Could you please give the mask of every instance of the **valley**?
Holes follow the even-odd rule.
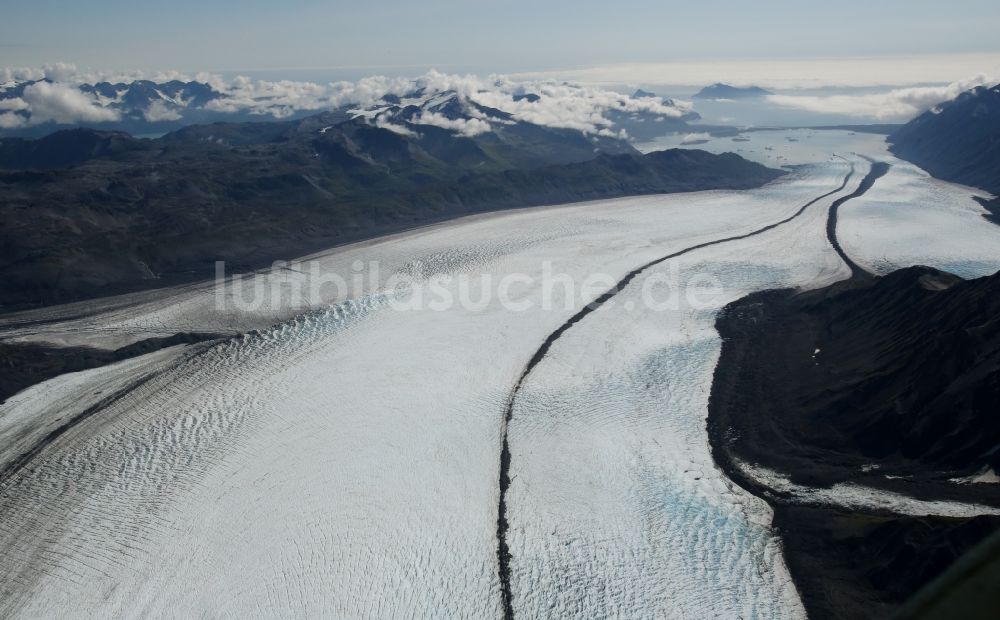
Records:
[[[0,436],[21,438],[3,446],[0,461],[9,465],[69,417],[87,414],[0,480],[0,546],[5,550],[0,614],[90,616],[141,608],[149,612],[337,615],[582,616],[805,616],[793,560],[786,559],[769,503],[738,485],[714,461],[706,424],[715,368],[724,344],[714,326],[720,309],[752,293],[774,289],[816,290],[850,278],[851,270],[827,239],[830,209],[838,202],[837,237],[845,253],[868,272],[921,263],[974,278],[1000,270],[1000,229],[986,220],[968,188],[937,181],[888,153],[878,136],[825,131],[793,144],[776,135],[744,146],[787,158],[787,174],[758,188],[644,196],[481,214],[344,246],[288,262],[296,268],[249,273],[244,286],[298,283],[377,262],[384,276],[406,272],[414,288],[433,281],[460,296],[461,274],[532,275],[509,289],[511,300],[532,302],[515,313],[498,304],[400,310],[393,305],[409,292],[366,279],[357,290],[329,292],[306,308],[277,297],[251,308],[235,303],[235,282],[198,282],[5,315],[3,341],[108,349],[180,332],[212,334],[215,340],[176,346],[34,385],[0,404]],[[545,306],[544,262],[576,283],[604,275],[586,299]],[[932,222],[934,231],[962,225],[977,242],[960,242],[922,227]],[[892,201],[920,204],[932,198],[945,209],[911,214]],[[874,161],[890,165],[864,192]],[[480,278],[471,281],[473,299],[493,286]],[[874,217],[899,224],[886,230],[867,225]],[[784,141],[788,151],[764,151]]]

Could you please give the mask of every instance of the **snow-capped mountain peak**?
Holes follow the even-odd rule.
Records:
[[[295,118],[326,111],[336,111],[380,125],[414,132],[413,126],[435,126],[463,136],[478,135],[518,123],[579,131],[589,135],[643,139],[685,127],[685,121],[698,118],[689,105],[644,93],[637,97],[592,87],[552,82],[515,82],[500,78],[484,79],[431,72],[414,80],[374,77],[352,82],[317,83],[307,82],[253,80],[240,76],[228,82],[208,77],[205,81],[175,79],[159,82],[140,78],[132,81],[53,82],[46,78],[5,83],[0,90],[0,131],[42,134],[61,126],[79,125],[141,133],[171,130],[195,123]]]

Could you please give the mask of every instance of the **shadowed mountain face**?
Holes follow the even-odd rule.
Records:
[[[728,308],[718,324],[729,348],[749,354],[739,372],[742,390],[726,397],[739,399],[742,420],[730,420],[741,430],[736,449],[752,460],[788,473],[801,483],[824,486],[845,480],[883,485],[887,475],[942,483],[947,488],[949,478],[978,474],[985,469],[1000,470],[1000,418],[995,413],[1000,397],[1000,274],[969,281],[924,266],[902,269],[870,283],[840,286],[798,295],[780,291],[750,297]],[[773,445],[788,446],[775,452]]]
[[[188,127],[157,140],[138,140],[123,134],[79,130],[60,132],[41,140],[6,139],[0,142],[0,179],[2,238],[0,242],[0,295],[5,306],[55,302],[172,281],[211,276],[216,260],[226,260],[234,270],[254,267],[334,245],[451,217],[494,209],[650,193],[759,186],[782,174],[731,154],[720,155],[684,150],[641,155],[625,141],[505,119],[491,131],[471,135],[405,120],[404,110],[396,108],[388,120],[345,119],[338,111],[280,123],[224,123]]]
[[[203,107],[209,102],[224,96],[208,84],[192,81],[186,82],[174,80],[158,84],[148,80],[137,80],[130,83],[117,83],[101,82],[93,84],[84,84],[79,87],[82,92],[95,94],[110,102],[110,107],[116,107],[131,112],[148,108],[150,104],[158,101],[182,107]]]
[[[0,169],[45,169],[69,167],[94,158],[118,159],[124,157],[129,153],[148,148],[147,143],[135,139],[127,133],[117,132],[104,132],[79,128],[56,132],[40,139],[8,138],[0,139]]]
[[[954,100],[941,104],[914,119],[890,135],[891,151],[896,155],[912,162],[939,178],[982,188],[996,195],[1000,195],[1000,85],[991,88],[979,87],[963,93]],[[995,200],[986,205],[993,212],[992,219],[996,222],[1000,211],[1000,201]]]
[[[808,487],[824,487],[845,482],[926,499],[1000,505],[998,485],[971,483],[999,470],[1000,419],[997,415],[1000,386],[1000,273],[970,281],[926,267],[912,267],[875,279],[853,279],[811,292],[771,291],[751,295],[728,306],[716,322],[724,344],[712,388],[709,427],[716,459],[743,485],[767,496],[775,510],[775,525],[781,535],[788,564],[811,618],[884,618],[974,546],[1000,528],[1000,517],[959,518],[888,515],[879,511],[800,504],[764,490],[734,467],[735,460],[762,465]]]
[[[815,619],[869,618],[875,620],[889,618],[918,592],[951,567],[961,558],[1000,529],[1000,517],[988,515],[962,519],[935,517],[906,517],[849,513],[818,507],[782,505],[775,509],[774,526],[781,535],[785,557],[810,618]],[[978,611],[980,615],[954,617],[992,617],[993,609],[981,607],[981,600],[978,609],[974,601],[968,611]]]

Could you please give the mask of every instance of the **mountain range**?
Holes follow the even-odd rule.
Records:
[[[1000,197],[1000,84],[992,87],[981,86],[965,92],[952,100],[938,105],[912,120],[889,136],[892,153],[916,164],[934,176],[950,181],[982,188]],[[1000,198],[983,203],[991,212],[991,219],[1000,222]]]
[[[216,260],[226,260],[231,270],[248,269],[342,243],[447,218],[494,209],[653,193],[758,186],[783,174],[734,155],[680,149],[642,155],[623,139],[519,121],[501,111],[480,106],[470,110],[456,95],[438,94],[417,107],[388,101],[364,115],[335,111],[284,122],[219,123],[186,127],[154,140],[82,128],[57,132],[42,139],[10,138],[0,139],[0,224],[0,297],[6,306],[52,302],[212,275]]]
[[[487,113],[471,93],[442,87],[421,86],[416,80],[411,88],[387,93],[375,101],[343,101],[329,92],[326,99],[312,92],[324,90],[320,85],[298,84],[310,96],[299,98],[280,89],[236,90],[203,82],[174,80],[160,83],[147,80],[87,83],[70,85],[44,79],[0,84],[0,135],[16,137],[40,137],[59,129],[78,127],[127,132],[137,135],[158,135],[189,125],[217,122],[292,120],[312,115],[324,110],[338,112],[346,116],[391,117],[411,121],[422,113],[427,118],[441,114],[448,120],[470,121],[466,130],[472,131],[484,114],[491,115],[493,124],[506,122],[512,115],[511,110],[500,110],[504,105],[492,106]],[[631,97],[617,95],[599,104],[600,121],[607,134],[620,135],[622,131],[634,139],[648,139],[686,128],[687,122],[700,119],[699,115],[670,99],[643,92]],[[509,107],[534,116],[536,124],[548,124],[542,118],[547,96],[544,92],[516,92],[506,97]],[[640,100],[645,105],[629,107],[626,102]],[[371,93],[356,93],[355,97],[361,99]],[[583,93],[583,89],[575,88],[570,92]]]
[[[746,99],[759,98],[773,93],[755,86],[745,87],[736,87],[722,83],[716,83],[703,88],[692,97],[696,99],[709,99],[713,100],[724,99]]]

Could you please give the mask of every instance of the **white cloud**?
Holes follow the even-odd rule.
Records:
[[[52,120],[58,123],[99,122],[114,121],[119,119],[119,113],[114,110],[100,107],[95,100],[73,87],[55,83],[38,82],[25,88],[23,98],[31,113],[30,124],[37,124]]]
[[[704,132],[700,133],[688,133],[682,137],[681,144],[688,145],[702,142],[711,139],[710,134]]]
[[[791,89],[837,87],[904,86],[918,84],[948,83],[982,72],[995,75],[1000,74],[1000,52],[864,57],[698,61],[679,61],[667,63],[642,63],[607,65],[577,69],[521,73],[510,76],[518,80],[561,79],[590,84],[618,85],[625,84],[699,86],[719,82],[740,86],[754,85],[774,89]]]
[[[26,124],[26,119],[14,113],[7,112],[5,113],[0,113],[0,129],[11,129],[21,127]]]
[[[489,123],[478,118],[462,119],[450,119],[436,112],[423,112],[412,122],[415,124],[430,125],[454,131],[466,137],[473,137],[491,131],[491,127]]]
[[[767,96],[767,100],[776,105],[818,113],[831,114],[886,120],[905,121],[940,103],[954,98],[962,92],[981,85],[992,85],[994,81],[981,74],[973,78],[955,82],[942,86],[915,87],[895,89],[886,92],[844,95],[816,96],[775,94]]]
[[[375,116],[368,108],[375,106],[389,107],[381,99],[388,94],[403,98],[422,89],[426,98],[435,93],[453,91],[464,99],[511,114],[518,120],[554,127],[575,129],[589,133],[607,134],[612,122],[604,115],[612,109],[624,113],[646,113],[661,117],[680,117],[690,109],[690,103],[679,102],[669,105],[657,98],[634,99],[613,91],[550,81],[515,82],[501,76],[454,75],[431,71],[415,79],[372,76],[353,82],[335,82],[324,85],[310,82],[278,81],[257,81],[241,76],[228,83],[218,83],[215,87],[228,96],[209,103],[207,108],[222,112],[246,111],[282,118],[300,111],[314,111],[352,106],[356,115]],[[476,135],[490,130],[490,124],[510,122],[497,118],[490,118],[469,106],[466,110],[473,119],[453,120],[427,110],[419,122],[447,128],[465,135]],[[536,101],[514,100],[514,95],[531,92],[541,97]]]
[[[382,116],[375,117],[375,125],[380,128],[388,130],[403,136],[412,137],[417,137],[418,134],[404,126],[392,123],[387,120]]]
[[[687,104],[667,105],[657,98],[634,99],[614,91],[546,80],[516,82],[502,76],[479,77],[449,75],[432,71],[416,80],[416,84],[431,90],[443,91],[452,90],[478,104],[508,113],[518,120],[551,127],[575,129],[589,133],[606,133],[613,123],[605,115],[612,110],[624,113],[645,113],[662,117],[680,117],[691,107]],[[516,101],[513,96],[527,93],[537,95],[535,102],[523,97]]]
[[[38,80],[44,78],[45,75],[43,70],[34,68],[17,68],[5,67],[0,70],[0,81],[5,82],[22,82],[32,80]]]
[[[168,121],[180,120],[183,116],[176,110],[171,108],[162,101],[153,101],[143,113],[144,118],[149,122]]]
[[[311,82],[253,80],[244,76],[239,76],[227,84],[218,82],[214,87],[226,94],[225,98],[213,100],[207,107],[220,112],[248,111],[252,113],[272,115],[277,118],[287,117],[298,111],[308,111],[338,108],[345,105],[371,105],[385,94],[397,92],[401,93],[413,88],[412,81],[401,79],[392,79],[379,76],[365,78],[356,82],[336,82],[324,85]]]
[[[43,65],[44,78],[54,82],[72,82],[78,73],[75,65],[68,63],[58,62],[51,65]]]
[[[92,84],[100,82],[127,83],[137,80],[148,80],[160,83],[173,80],[178,80],[186,82],[197,78],[188,74],[174,70],[156,71],[130,70],[126,71],[116,70],[79,70],[74,64],[58,62],[50,65],[44,65],[41,70],[41,75],[37,75],[34,79],[46,78],[50,81],[76,85],[87,83]],[[198,81],[209,83],[220,78],[214,74],[200,73],[197,77]]]
[[[25,110],[30,106],[22,99],[14,97],[16,98],[0,99],[0,111],[10,111]]]
[[[207,72],[198,72],[193,78],[194,81],[207,84],[217,91],[223,91],[226,87],[226,81],[219,75]],[[184,80],[187,81],[192,81],[192,80]]]

